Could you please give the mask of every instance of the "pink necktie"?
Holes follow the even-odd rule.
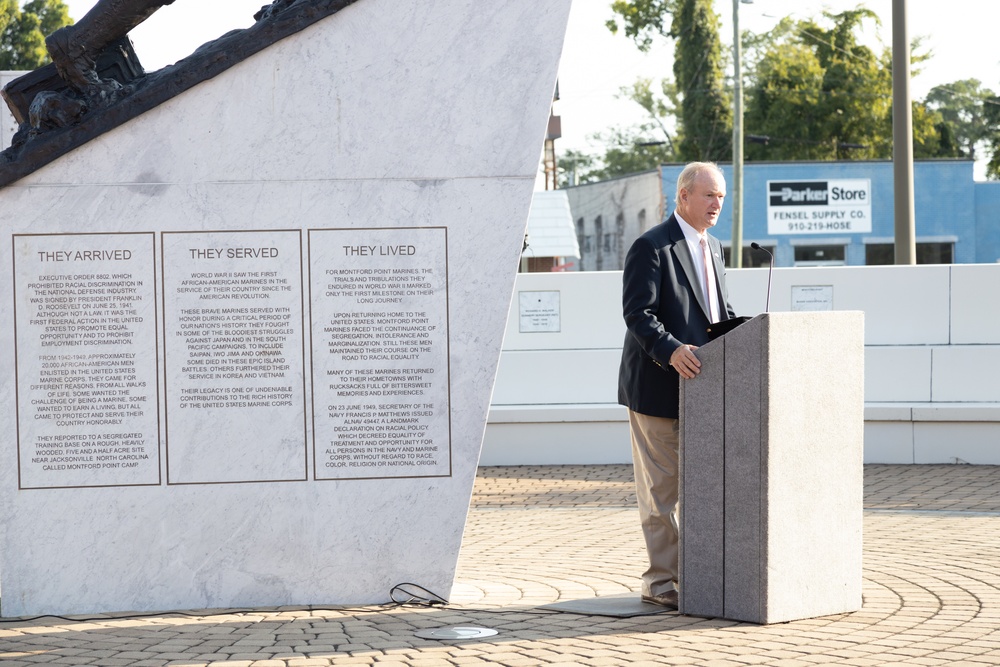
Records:
[[[715,292],[715,285],[714,272],[711,255],[708,246],[707,239],[703,237],[699,240],[702,249],[704,270],[704,286],[706,299],[710,310],[711,321],[715,322],[719,321],[719,316],[712,296]]]

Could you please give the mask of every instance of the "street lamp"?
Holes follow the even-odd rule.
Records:
[[[733,22],[734,36],[733,43],[734,65],[734,109],[733,132],[733,170],[732,205],[731,267],[736,268],[742,267],[743,215],[743,92],[741,64],[741,39],[739,23],[739,3],[752,4],[754,0],[733,0]]]

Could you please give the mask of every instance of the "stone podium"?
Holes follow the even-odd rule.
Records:
[[[682,380],[680,427],[680,611],[686,614],[767,624],[853,611],[861,608],[863,476],[863,312],[813,312],[762,314],[698,350],[703,369],[694,380]]]
[[[452,589],[571,0],[506,2],[357,0],[143,112],[0,189],[0,370],[0,569],[3,616],[257,606],[385,603],[394,585],[411,581],[447,599]],[[312,15],[313,0],[289,5]]]

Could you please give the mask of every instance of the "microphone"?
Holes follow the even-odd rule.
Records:
[[[765,312],[769,312],[769,301],[771,286],[771,281],[774,265],[774,257],[772,253],[758,244],[757,242],[751,242],[750,246],[752,249],[765,252],[770,258],[770,262],[768,276],[768,283],[766,301]]]

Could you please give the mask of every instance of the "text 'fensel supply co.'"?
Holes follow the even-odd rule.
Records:
[[[870,233],[872,228],[871,211],[871,181],[867,179],[829,179],[831,180],[768,181],[768,234]]]

